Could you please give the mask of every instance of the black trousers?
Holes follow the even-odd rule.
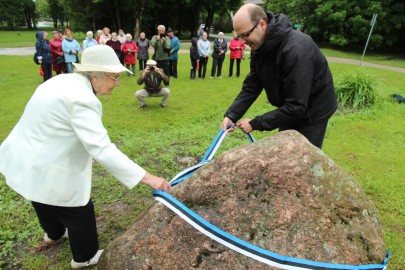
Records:
[[[139,62],[139,69],[142,71],[146,66],[146,64],[147,60],[138,60]]]
[[[319,124],[313,125],[293,126],[287,126],[281,127],[280,126],[279,131],[289,130],[291,129],[296,130],[299,132],[309,140],[312,144],[316,146],[320,149],[322,148],[324,138],[328,122],[328,121]]]
[[[42,227],[51,239],[56,240],[62,237],[66,229],[68,230],[70,246],[74,261],[79,262],[84,262],[90,260],[97,252],[99,248],[94,206],[91,200],[90,200],[87,205],[80,207],[65,207],[55,206],[34,202],[32,203]]]
[[[225,57],[223,56],[215,56],[217,57],[213,57],[213,62],[211,72],[211,76],[214,77],[216,72],[218,77],[221,76],[222,72],[222,67]]]
[[[169,78],[170,78],[169,60],[170,59],[164,59],[166,60],[156,60],[157,63],[157,67],[163,69],[165,75]],[[166,84],[165,85],[165,86],[169,86],[169,83],[168,83]]]
[[[233,72],[234,61],[236,60],[236,76],[239,77],[240,75],[240,67],[241,59],[234,59],[230,59],[229,76],[230,77],[232,77],[233,73]]]
[[[198,78],[205,78],[207,65],[208,61],[208,57],[200,57],[199,60],[200,60],[199,63],[200,67],[199,65],[198,75]]]
[[[43,79],[44,82],[51,78],[52,76],[52,64],[48,64],[42,63],[41,66],[43,70],[44,74]]]
[[[170,76],[174,76],[172,77],[177,78],[177,66],[178,60],[176,59],[169,59],[169,68]]]

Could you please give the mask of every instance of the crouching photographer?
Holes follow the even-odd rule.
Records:
[[[160,104],[162,108],[166,108],[166,104],[167,100],[170,95],[170,90],[166,87],[162,87],[162,80],[166,85],[170,79],[164,74],[163,70],[157,67],[157,62],[153,60],[147,60],[146,67],[141,74],[139,79],[137,81],[138,85],[144,84],[144,89],[138,90],[135,94],[135,96],[138,100],[140,108],[146,107],[145,98],[150,97],[162,97],[161,104]]]

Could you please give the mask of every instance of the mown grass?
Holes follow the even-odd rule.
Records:
[[[189,55],[181,54],[179,62],[179,80],[172,79],[170,86],[172,92],[167,109],[160,109],[158,98],[148,99],[148,108],[139,110],[133,94],[140,87],[135,84],[136,77],[128,77],[123,74],[120,87],[114,90],[113,95],[101,98],[103,105],[103,120],[112,140],[128,156],[149,171],[169,179],[183,169],[177,161],[181,157],[191,157],[200,158],[218,131],[224,112],[239,91],[244,76],[248,70],[248,61],[242,61],[242,78],[226,78],[229,60],[225,60],[222,79],[189,80]],[[376,106],[356,113],[337,113],[330,121],[324,144],[324,151],[337,163],[356,177],[378,209],[380,220],[384,229],[387,246],[392,254],[389,269],[402,270],[405,263],[405,184],[404,180],[405,142],[405,132],[403,125],[405,118],[405,106],[392,101],[390,94],[395,93],[405,94],[405,74],[362,67],[379,81],[380,97]],[[31,205],[8,187],[0,175],[0,268],[11,269],[70,269],[70,250],[67,242],[53,248],[44,250],[32,247],[41,243],[42,232]],[[95,204],[101,247],[106,247],[110,241],[122,233],[153,200],[149,189],[141,185],[129,191],[97,164],[94,169],[92,198]],[[20,117],[27,102],[37,86],[42,81],[37,68],[32,62],[31,57],[1,56],[0,77],[0,142],[7,136]],[[271,109],[263,94],[247,113],[247,117],[253,117]],[[224,141],[221,152],[247,142],[245,136],[238,131]],[[331,63],[331,68],[335,77],[358,68],[348,65]],[[254,132],[253,136],[257,139],[269,136],[274,132]]]

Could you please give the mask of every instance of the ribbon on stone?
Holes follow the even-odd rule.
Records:
[[[268,265],[288,270],[354,270],[385,270],[391,253],[386,249],[386,257],[381,264],[376,264],[360,265],[356,266],[344,264],[336,264],[323,262],[319,262],[303,259],[285,256],[272,252],[251,244],[232,235],[223,231],[214,225],[208,222],[168,193],[162,191],[154,190],[152,193],[155,199],[166,206],[192,226],[199,231],[214,240],[235,251]],[[214,139],[210,146],[205,153],[202,159],[199,163],[184,170],[175,176],[170,182],[171,186],[175,186],[191,176],[199,167],[211,161],[225,137],[229,129],[225,130],[221,129]],[[250,142],[254,142],[254,139],[249,132],[247,136]]]

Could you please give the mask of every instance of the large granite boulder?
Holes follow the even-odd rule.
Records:
[[[223,230],[255,245],[282,255],[324,262],[356,265],[360,264],[381,263],[385,255],[385,244],[382,229],[374,206],[355,179],[345,172],[320,150],[312,145],[301,135],[294,131],[285,131],[252,144],[247,144],[224,153],[208,164],[203,166],[190,178],[172,190],[171,194],[185,204],[202,217]],[[198,269],[272,269],[267,265],[233,251],[202,234],[160,203],[156,203],[144,212],[127,232],[112,242],[105,251],[99,263],[98,269],[165,269],[169,270]]]

